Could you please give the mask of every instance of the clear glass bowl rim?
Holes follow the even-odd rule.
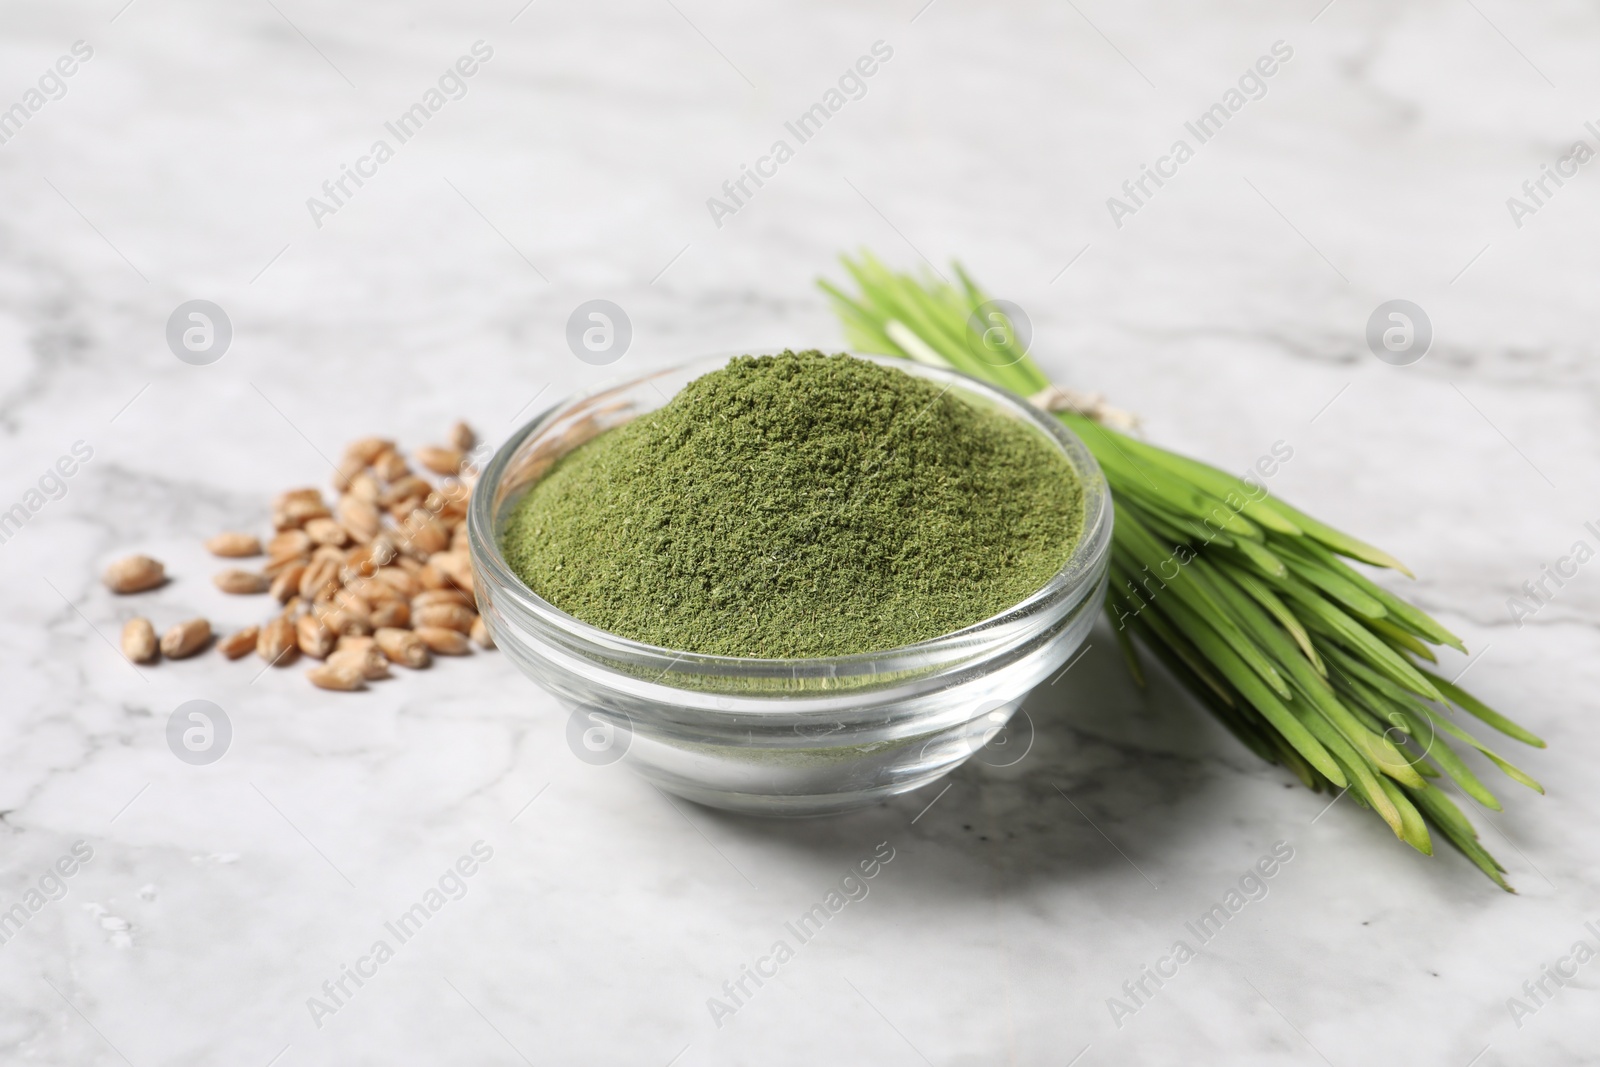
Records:
[[[692,371],[690,380],[720,368],[735,356],[777,354],[773,350],[713,355],[679,363],[575,393],[545,409],[508,437],[499,447],[476,482],[469,505],[469,539],[475,564],[493,581],[495,606],[504,612],[503,597],[540,624],[605,654],[625,656],[638,667],[658,666],[663,671],[734,675],[755,670],[763,674],[826,677],[877,673],[901,664],[938,662],[982,642],[989,633],[1037,614],[1046,604],[1066,600],[1065,611],[1093,592],[1103,559],[1109,554],[1113,516],[1109,487],[1093,454],[1065,424],[1011,393],[957,371],[882,354],[848,352],[851,356],[903,369],[919,377],[948,382],[1012,412],[1051,439],[1067,454],[1084,488],[1084,523],[1080,538],[1063,566],[1032,595],[992,616],[951,633],[897,648],[830,657],[784,659],[730,656],[681,651],[636,641],[586,623],[539,597],[508,567],[496,539],[498,489],[507,468],[528,441],[576,406],[662,378],[675,378]]]

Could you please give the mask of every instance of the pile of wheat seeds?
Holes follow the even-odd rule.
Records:
[[[214,575],[215,586],[227,594],[270,597],[277,605],[261,624],[240,629],[214,642],[227,659],[241,659],[253,651],[271,666],[286,667],[302,655],[319,662],[305,673],[312,683],[327,690],[361,690],[367,681],[388,677],[393,664],[416,670],[429,666],[433,655],[461,655],[493,645],[476,605],[467,542],[466,510],[476,472],[470,457],[478,441],[467,423],[457,422],[446,444],[417,448],[412,458],[437,481],[416,472],[391,440],[375,437],[358,439],[346,449],[333,477],[335,495],[331,504],[315,486],[279,493],[272,505],[273,535],[265,541],[248,532],[225,531],[205,541],[211,554],[240,563]],[[150,620],[139,615],[123,625],[121,651],[135,664],[190,657],[213,645],[212,626],[204,617],[178,622],[159,636]],[[138,554],[111,563],[102,579],[113,592],[132,595],[159,587],[167,580],[163,563]]]

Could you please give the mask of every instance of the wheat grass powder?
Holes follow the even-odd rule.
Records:
[[[1032,426],[956,387],[847,355],[788,351],[776,356],[742,357],[690,383],[665,405],[583,445],[564,458],[513,507],[501,544],[507,562],[531,590],[558,608],[608,632],[679,651],[763,658],[823,657],[886,650],[947,634],[991,617],[1039,590],[1066,562],[1083,531],[1083,487],[1067,457]]]

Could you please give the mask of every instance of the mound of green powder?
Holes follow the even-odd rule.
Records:
[[[809,352],[732,359],[727,367],[694,380],[665,406],[600,436],[563,458],[517,505],[505,530],[502,549],[511,568],[542,598],[581,620],[631,639],[682,651],[766,658],[819,657],[891,649],[949,633],[999,613],[1039,589],[1066,562],[1083,529],[1083,488],[1068,460],[1036,431],[1000,410],[981,407],[955,389],[862,359]]]

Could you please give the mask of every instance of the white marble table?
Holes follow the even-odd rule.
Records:
[[[62,1065],[267,1064],[1300,1064],[1557,1065],[1595,1062],[1598,962],[1524,1019],[1506,1005],[1600,921],[1597,589],[1593,563],[1519,628],[1505,602],[1598,521],[1594,291],[1600,177],[1585,165],[1515,222],[1505,201],[1564,157],[1600,111],[1592,9],[1503,3],[1172,5],[916,2],[741,5],[710,0],[426,4],[97,2],[9,6],[0,16],[0,109],[23,103],[0,150],[0,411],[7,509],[79,440],[94,453],[0,550],[5,711],[0,726],[0,909],[22,900],[58,860],[75,873],[0,949],[0,1062]],[[1100,389],[1144,416],[1150,437],[1241,468],[1280,439],[1295,449],[1274,488],[1410,561],[1416,598],[1470,640],[1473,688],[1551,741],[1523,760],[1550,795],[1503,788],[1509,811],[1480,823],[1520,894],[1502,895],[1448,849],[1429,861],[1400,846],[1373,817],[1307,792],[1245,753],[1169,684],[1133,689],[1103,632],[1079,666],[1028,704],[1037,742],[1015,768],[966,767],[941,786],[845,818],[771,824],[670,803],[618,767],[588,767],[566,750],[560,710],[492,653],[342,697],[214,656],[134,671],[105,642],[129,610],[94,578],[109,558],[138,549],[166,560],[178,579],[143,602],[159,617],[251,621],[256,611],[211,590],[201,536],[264,520],[271,491],[326,476],[319,455],[366,431],[421,445],[463,415],[497,438],[543,401],[621,373],[707,352],[841,341],[811,280],[858,244],[906,266],[960,256],[990,288],[1031,311],[1039,357],[1065,385]],[[1277,841],[1294,853],[1251,904],[1129,1017],[1107,1007]],[[730,1018],[707,1008],[854,864],[884,845],[894,860]],[[1368,313],[1394,297],[1426,308],[1437,337],[1420,364],[1386,366],[1362,340]],[[626,308],[635,338],[621,364],[592,368],[566,350],[568,312],[595,296]],[[235,327],[231,350],[209,367],[180,363],[162,337],[171,310],[196,297],[221,304]],[[224,706],[235,730],[227,757],[206,767],[180,763],[164,742],[171,710],[196,697]],[[385,130],[479,40],[493,53],[405,144]],[[893,54],[805,144],[785,130],[880,40]],[[479,842],[493,856],[403,945],[385,930]],[[1281,40],[1293,55],[1204,144],[1185,130]],[[1196,150],[1116,225],[1106,203],[1182,137]],[[782,137],[795,151],[723,219],[705,203]],[[315,219],[305,201],[358,163],[370,176]],[[358,963],[370,976],[314,1019],[307,1001]],[[26,94],[81,39],[93,53],[69,77]],[[394,958],[360,963],[385,938]],[[363,163],[381,137],[394,157]]]

